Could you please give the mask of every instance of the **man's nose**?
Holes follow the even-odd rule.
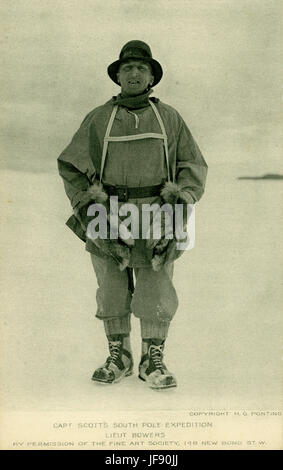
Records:
[[[139,74],[139,69],[137,67],[133,67],[131,71],[131,75],[134,77],[138,76]]]

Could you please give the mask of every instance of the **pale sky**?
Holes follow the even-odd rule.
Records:
[[[12,158],[20,144],[33,151],[35,146],[48,146],[51,152],[56,152],[67,143],[86,114],[119,92],[119,88],[107,77],[106,67],[118,57],[121,47],[130,39],[140,39],[149,43],[154,57],[163,65],[164,77],[154,91],[157,97],[176,108],[186,120],[201,147],[220,161],[226,158],[227,144],[233,147],[228,151],[232,157],[264,160],[267,154],[276,167],[279,158],[280,136],[279,112],[281,88],[280,51],[280,27],[282,31],[282,1],[277,0],[45,0],[1,0],[1,16],[4,27],[2,77],[4,81],[4,129],[5,141]]]

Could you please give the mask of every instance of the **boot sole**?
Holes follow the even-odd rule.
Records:
[[[132,375],[133,375],[133,370],[128,370],[119,377],[110,382],[105,381],[97,379],[92,377],[92,381],[96,382],[100,384],[106,385],[110,385],[118,383],[124,378],[128,377]]]
[[[172,388],[177,387],[177,386],[176,382],[175,384],[160,386],[153,386],[149,384],[149,382],[140,375],[137,377],[144,382],[148,383],[148,384],[151,389],[158,390]]]

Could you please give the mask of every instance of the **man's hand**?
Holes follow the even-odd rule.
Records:
[[[115,218],[112,216],[110,226],[110,205],[108,196],[103,189],[101,185],[95,184],[88,190],[91,201],[86,204],[76,211],[76,215],[86,233],[86,237],[92,241],[99,250],[115,259],[121,270],[125,269],[129,262],[131,252],[129,251],[134,245],[134,240],[127,228],[121,221],[117,213]],[[93,219],[95,215],[87,215],[91,213],[90,207],[95,204],[101,204],[105,209],[105,215],[106,219],[103,220],[106,230],[106,237],[90,236],[92,230],[88,230],[89,225]],[[116,238],[110,238],[110,232],[114,232],[119,236]],[[113,225],[116,221],[117,226]],[[95,214],[95,207],[93,211]]]
[[[152,261],[152,266],[155,271],[157,271],[167,262],[173,261],[181,256],[184,250],[179,248],[179,244],[187,244],[189,240],[187,229],[188,219],[191,212],[187,204],[182,204],[177,200],[177,204],[171,207],[171,214],[169,210],[160,214],[154,216],[150,229],[149,237],[146,243],[146,247],[153,250]],[[154,222],[160,223],[160,238],[153,238],[154,230],[153,231]]]

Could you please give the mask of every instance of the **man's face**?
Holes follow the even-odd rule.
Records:
[[[148,85],[152,85],[154,78],[152,74],[151,66],[145,62],[141,60],[130,60],[127,62],[120,65],[119,71],[117,74],[118,81],[121,86],[122,95],[127,96],[134,96],[143,93],[147,89]]]

